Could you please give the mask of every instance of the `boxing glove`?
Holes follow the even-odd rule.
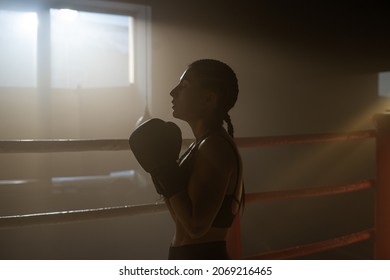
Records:
[[[146,172],[150,173],[157,192],[168,198],[180,191],[185,187],[182,175],[177,162],[180,152],[182,139],[181,132],[178,126],[171,122],[166,122],[160,119],[151,119],[140,125],[131,135],[129,139],[130,147],[136,158],[139,163]]]

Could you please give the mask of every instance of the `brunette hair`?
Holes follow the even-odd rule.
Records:
[[[227,130],[231,137],[234,137],[234,130],[230,116],[228,112],[235,104],[237,100],[239,90],[238,81],[235,73],[230,66],[220,61],[213,59],[203,59],[192,62],[189,66],[196,74],[200,81],[201,87],[211,90],[217,94],[219,98],[219,105],[217,109],[217,117],[221,122],[225,121],[227,124]]]

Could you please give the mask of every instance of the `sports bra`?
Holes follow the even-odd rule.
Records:
[[[240,200],[242,193],[242,189],[239,181],[241,180],[241,167],[240,158],[233,143],[228,139],[224,136],[223,138],[230,144],[232,148],[235,152],[237,160],[237,176],[235,188],[231,194],[226,194],[223,201],[221,206],[212,224],[212,227],[223,228],[228,228],[231,226],[236,215],[236,213],[233,213],[233,203],[237,202],[239,206],[241,202]],[[179,162],[179,167],[187,183],[190,179],[191,174],[195,160],[195,155],[198,150],[200,144],[208,138],[211,135],[209,134],[202,140],[197,143],[192,143],[186,152],[180,157]]]

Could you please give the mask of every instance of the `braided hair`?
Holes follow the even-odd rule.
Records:
[[[220,123],[226,122],[229,135],[233,138],[234,136],[234,130],[230,116],[228,112],[235,104],[237,100],[239,90],[237,77],[233,70],[226,64],[220,61],[212,59],[203,59],[193,62],[188,66],[193,69],[197,76],[199,77],[201,86],[206,89],[210,89],[218,95],[219,99],[217,110],[217,118]]]
[[[200,84],[203,88],[211,90],[217,94],[219,98],[216,115],[218,122],[222,125],[224,120],[226,122],[229,135],[234,139],[234,130],[230,116],[228,112],[235,104],[237,100],[239,90],[238,81],[235,72],[226,64],[220,61],[212,59],[201,59],[203,60],[198,60],[190,64],[189,66],[195,73],[200,80]],[[245,188],[243,185],[242,194],[242,199],[240,203],[241,214],[245,206]]]

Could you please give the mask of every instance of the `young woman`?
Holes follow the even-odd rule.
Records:
[[[226,247],[226,241],[227,233],[242,204],[244,195],[242,180],[242,168],[241,159],[237,148],[233,140],[233,127],[228,112],[235,104],[238,94],[238,82],[235,74],[229,66],[217,60],[205,59],[193,62],[182,75],[179,83],[171,92],[173,108],[173,116],[188,123],[192,130],[196,140],[183,155],[176,161],[174,160],[180,148],[181,135],[172,123],[167,123],[156,119],[146,123],[145,127],[140,127],[142,137],[138,138],[138,132],[133,133],[130,139],[130,144],[137,158],[145,169],[151,173],[157,191],[164,196],[167,206],[176,225],[176,230],[169,251],[168,259],[229,259]],[[140,158],[145,156],[146,151],[153,154],[152,159],[147,158],[147,168]],[[154,142],[153,147],[159,146],[151,150],[149,144],[145,144],[145,134],[147,139]],[[149,138],[159,138],[159,144]],[[227,132],[223,126],[224,120],[227,124]],[[142,150],[136,147],[142,145]]]

